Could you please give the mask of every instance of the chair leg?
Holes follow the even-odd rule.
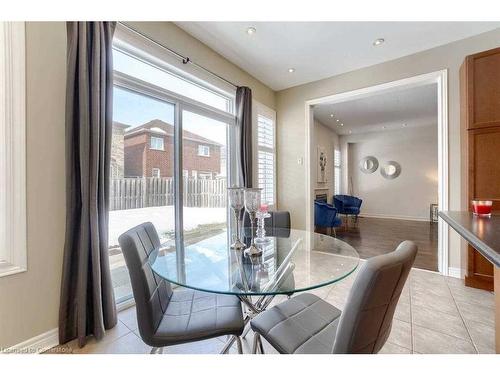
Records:
[[[257,352],[259,344],[260,338],[260,334],[256,332],[254,332],[254,338],[252,350],[252,354],[257,354]]]
[[[261,354],[265,354],[263,345],[262,340],[260,336],[260,334],[258,339],[259,345],[259,347]]]
[[[150,354],[162,354],[163,352],[163,347],[153,347],[151,350]]]
[[[238,354],[243,354],[242,344],[241,339],[239,336],[235,336],[237,345]]]

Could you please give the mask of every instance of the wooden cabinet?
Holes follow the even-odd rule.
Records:
[[[463,138],[467,146],[467,196],[470,210],[470,200],[475,199],[487,199],[493,201],[493,211],[500,211],[500,48],[495,49],[468,56],[461,68],[460,76],[461,92],[461,121]],[[465,283],[469,286],[493,291],[493,265],[469,245],[467,259]]]

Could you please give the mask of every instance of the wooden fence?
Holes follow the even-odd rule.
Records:
[[[110,210],[121,210],[147,207],[170,206],[174,205],[174,182],[173,178],[167,178],[144,177],[142,178],[130,178],[112,179],[110,189]],[[210,179],[183,178],[183,190],[184,206],[189,207],[226,207],[227,186],[225,178]]]

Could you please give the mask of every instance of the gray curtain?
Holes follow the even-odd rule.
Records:
[[[59,340],[61,344],[77,338],[80,346],[84,346],[88,335],[94,335],[96,339],[102,338],[105,330],[114,327],[117,322],[116,310],[109,266],[108,247],[108,221],[110,156],[112,124],[112,101],[113,79],[112,56],[112,38],[116,26],[116,22],[67,22],[67,81],[66,104],[66,177],[67,190],[66,195],[66,227],[59,318]]]
[[[240,158],[240,162],[243,186],[249,188],[253,187],[252,174],[253,163],[252,148],[252,92],[250,88],[246,87],[238,87],[236,91],[236,101],[235,105],[236,113],[236,125],[239,130]]]

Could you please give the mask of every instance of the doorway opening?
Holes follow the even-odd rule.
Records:
[[[420,247],[416,267],[439,272],[448,276],[448,229],[446,223],[434,223],[436,210],[448,210],[448,129],[447,106],[447,70],[431,73],[310,100],[306,102],[306,222],[309,230],[314,231],[314,201],[318,194],[329,196],[328,203],[334,204],[333,195],[357,196],[362,199],[359,215],[341,215],[343,226],[335,231],[337,235],[357,248],[362,259],[392,250],[395,242],[405,239],[415,240]],[[333,156],[333,160],[325,162],[327,166],[321,170],[318,166],[321,153]]]

